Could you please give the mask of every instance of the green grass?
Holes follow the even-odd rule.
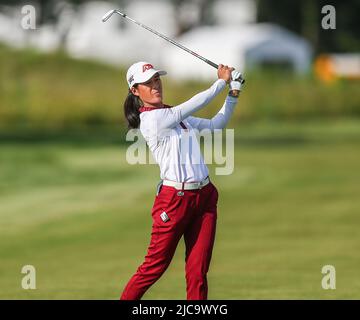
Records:
[[[41,54],[35,51],[10,49],[0,45],[0,128],[27,127],[45,129],[67,129],[71,127],[108,125],[124,123],[122,106],[128,92],[125,78],[126,68],[117,68],[91,61],[71,59],[63,53]],[[236,124],[248,120],[293,120],[319,118],[337,119],[339,117],[360,117],[360,99],[359,82],[343,80],[330,84],[324,84],[311,75],[301,77],[286,73],[260,72],[245,73],[247,81],[240,99],[241,105],[236,109],[232,122]],[[170,105],[176,105],[190,98],[195,94],[209,87],[212,81],[202,82],[175,82],[170,73],[163,82],[164,94],[164,102]],[[225,93],[218,96],[211,105],[198,113],[202,116],[211,117],[223,103]],[[214,81],[217,74],[214,70]]]
[[[211,176],[219,191],[218,227],[209,278],[209,299],[331,299],[360,298],[360,280],[358,276],[360,243],[359,229],[360,219],[359,179],[360,149],[360,127],[358,121],[310,122],[301,124],[281,123],[260,123],[236,128],[235,169],[231,176]],[[84,137],[77,141],[43,140],[7,139],[0,146],[0,299],[117,299],[126,283],[142,261],[149,241],[151,225],[151,209],[159,173],[155,165],[127,165],[125,158],[126,145],[105,139],[100,144],[98,134],[92,133],[85,144]],[[184,246],[181,241],[172,263],[164,275],[145,295],[145,299],[185,299]],[[35,265],[37,272],[37,290],[21,290],[21,267],[27,264]],[[322,290],[321,285],[321,267],[327,264],[336,266],[336,290]],[[96,134],[98,143],[90,143]]]

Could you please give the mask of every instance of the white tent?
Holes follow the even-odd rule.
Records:
[[[287,30],[279,26],[272,24],[252,24],[235,27],[224,26],[220,27],[203,27],[195,29],[178,38],[177,41],[199,54],[216,63],[221,63],[233,66],[239,70],[248,70],[255,66],[264,62],[286,62],[290,64],[297,73],[305,72],[309,69],[311,62],[312,50],[310,45],[306,40]],[[182,79],[201,79],[206,80],[213,79],[216,74],[214,69],[203,62],[171,45],[165,45],[162,50],[162,63],[161,67],[167,68],[170,76]]]

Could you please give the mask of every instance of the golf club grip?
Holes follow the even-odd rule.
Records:
[[[219,65],[207,59],[203,60],[211,66],[215,68],[216,69],[218,69],[219,66],[217,66]]]

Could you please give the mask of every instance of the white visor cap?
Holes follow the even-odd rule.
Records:
[[[147,62],[145,62],[141,61],[141,62],[134,63],[134,64],[130,66],[127,72],[126,76],[129,88],[131,89],[134,85],[139,83],[143,83],[149,80],[150,79],[157,73],[160,75],[166,75],[167,73],[166,71],[160,70],[155,69],[153,65]]]

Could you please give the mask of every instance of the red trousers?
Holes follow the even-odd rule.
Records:
[[[141,298],[148,288],[158,280],[170,264],[180,238],[184,236],[186,249],[185,266],[188,300],[206,300],[208,291],[207,280],[207,274],[211,258],[215,235],[216,227],[218,193],[216,188],[211,182],[201,189],[195,190],[184,190],[182,196],[174,187],[162,186],[161,191],[156,197],[152,210],[152,217],[153,223],[150,243],[145,259],[127,284],[121,296],[121,300],[137,300]],[[164,220],[160,217],[163,212],[167,213]],[[166,217],[170,220],[165,221]]]

